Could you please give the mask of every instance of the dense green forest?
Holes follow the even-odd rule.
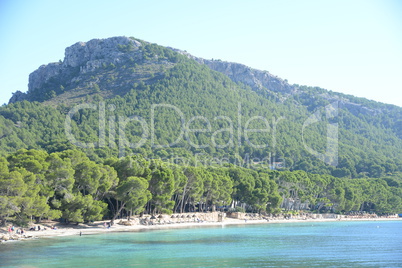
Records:
[[[10,221],[23,225],[35,219],[60,219],[64,222],[88,222],[107,218],[113,220],[122,215],[131,215],[144,212],[152,214],[161,213],[177,213],[191,211],[205,212],[230,208],[234,210],[264,213],[279,213],[283,210],[288,211],[296,211],[302,209],[308,211],[342,213],[361,210],[383,214],[401,211],[402,182],[399,178],[369,179],[354,179],[336,178],[332,176],[311,174],[301,171],[289,171],[253,170],[231,165],[220,167],[198,167],[169,164],[157,160],[149,162],[140,156],[104,159],[103,164],[92,161],[80,150],[68,150],[49,154],[44,151],[23,149],[0,159],[0,219],[3,225]]]
[[[278,213],[281,209],[342,212],[356,210],[383,213],[401,212],[402,132],[402,108],[311,87],[294,85],[292,93],[275,92],[267,88],[256,90],[240,82],[235,83],[227,76],[170,49],[136,39],[141,45],[137,51],[133,45],[117,45],[116,49],[122,56],[116,61],[105,63],[91,71],[81,72],[85,65],[71,68],[50,79],[40,88],[33,88],[26,94],[25,99],[0,107],[0,155],[1,159],[0,212],[3,222],[10,219],[23,222],[31,218],[59,218],[73,222],[89,221],[105,217],[112,218],[122,214],[145,212],[156,213],[211,210],[218,207],[227,207],[257,212]],[[316,156],[325,154],[328,147],[329,125],[337,126],[336,153],[324,159]]]
[[[142,83],[134,84],[132,89],[122,96],[118,95],[104,99],[98,94],[89,95],[81,99],[81,104],[92,103],[92,107],[79,109],[72,118],[72,133],[77,141],[94,144],[92,149],[85,149],[92,159],[140,153],[147,158],[159,158],[190,157],[196,155],[208,162],[213,158],[228,158],[230,163],[249,166],[245,159],[268,159],[284,162],[284,167],[290,170],[304,170],[309,172],[350,178],[367,177],[381,177],[402,170],[402,142],[392,128],[383,126],[397,120],[391,117],[392,113],[373,116],[360,114],[356,116],[347,109],[340,107],[336,119],[339,126],[339,149],[338,166],[325,164],[307,151],[306,146],[318,152],[325,152],[328,120],[326,118],[303,129],[303,124],[314,111],[325,113],[324,107],[330,103],[324,99],[314,100],[313,95],[319,96],[312,89],[281,102],[272,97],[264,97],[242,85],[235,84],[227,77],[195,62],[187,60],[166,71],[163,78],[149,85]],[[75,147],[67,138],[65,131],[66,115],[75,105],[44,103],[23,101],[0,107],[0,135],[1,153],[8,153],[20,148],[45,149],[48,153]],[[104,112],[105,137],[103,145],[99,144],[99,135],[100,113],[103,107]],[[265,129],[265,132],[245,133],[245,129]],[[182,128],[208,130],[196,132],[188,131],[181,135]],[[309,99],[320,103],[305,105]],[[140,119],[133,120],[134,115]]]

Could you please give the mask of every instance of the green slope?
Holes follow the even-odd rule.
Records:
[[[93,104],[91,108],[78,109],[72,118],[72,136],[78,141],[89,144],[89,148],[83,149],[94,158],[139,153],[150,158],[174,159],[181,157],[194,164],[225,162],[256,168],[264,162],[281,162],[284,169],[309,171],[314,173],[331,174],[341,177],[378,177],[401,171],[402,143],[399,130],[401,109],[390,105],[385,105],[323,90],[295,85],[296,93],[288,94],[265,90],[256,91],[240,83],[235,83],[226,76],[169,49],[141,41],[143,45],[140,49],[142,58],[134,60],[130,58],[117,64],[111,64],[83,74],[69,72],[70,77],[52,78],[41,88],[29,92],[28,99],[43,102],[17,102],[0,108],[3,137],[0,141],[2,152],[11,152],[21,148],[43,148],[51,152],[74,147],[65,132],[66,114],[78,105]],[[338,162],[322,161],[312,153],[325,154],[327,147],[327,125],[338,123]],[[326,118],[326,109],[331,103],[336,103],[337,113],[334,118]],[[104,117],[104,138],[99,142],[100,114]],[[319,121],[306,126],[307,119],[315,114],[320,117]],[[126,47],[118,47],[124,51],[131,51]]]

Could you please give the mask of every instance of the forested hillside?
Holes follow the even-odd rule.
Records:
[[[113,216],[113,211],[121,208],[106,207],[111,198],[127,205],[134,212],[144,208],[151,212],[177,211],[201,203],[205,206],[233,205],[232,200],[247,205],[252,210],[276,211],[280,208],[343,211],[365,209],[385,213],[396,212],[400,207],[400,173],[402,169],[402,108],[306,86],[290,85],[285,81],[270,74],[238,64],[203,60],[177,50],[163,47],[133,38],[117,37],[108,39],[78,43],[66,49],[65,60],[41,67],[31,74],[28,93],[16,92],[9,104],[0,107],[0,155],[4,157],[4,170],[1,181],[6,184],[13,176],[22,190],[15,190],[15,200],[3,191],[0,196],[20,202],[25,198],[39,198],[45,212],[35,214],[23,213],[27,216],[57,215],[73,221],[74,217],[65,214],[74,210],[69,202],[87,202],[94,204],[97,216],[105,213]],[[147,171],[123,175],[119,164],[132,158],[138,157],[150,163],[157,161],[170,165],[162,177],[154,177]],[[118,198],[119,181],[148,189],[149,193],[135,204]],[[96,186],[84,186],[78,181],[89,179],[90,175],[81,174],[70,153],[97,169]],[[179,178],[190,178],[202,176],[202,189],[185,197],[183,182]],[[58,168],[63,167],[62,191],[50,167],[57,157]],[[12,159],[34,154],[35,168]],[[101,186],[100,178],[106,173],[115,179],[106,186]],[[172,176],[171,186],[162,184],[165,175]],[[81,216],[81,220],[91,220],[90,216]],[[246,186],[239,182],[250,178]],[[6,215],[22,213],[16,210]],[[162,190],[170,191],[163,197]],[[22,148],[35,151],[17,151]],[[51,183],[49,190],[42,188]],[[40,185],[33,189],[31,183]],[[217,193],[207,192],[216,189]]]
[[[283,167],[292,170],[303,170],[314,173],[329,174],[339,177],[379,177],[401,170],[402,144],[400,137],[400,108],[330,92],[317,88],[295,86],[293,94],[253,89],[241,83],[235,83],[226,76],[166,48],[148,44],[144,48],[143,58],[135,60],[131,57],[118,65],[102,64],[91,72],[87,71],[68,80],[65,76],[51,78],[40,88],[31,89],[25,98],[29,100],[49,99],[42,103],[19,101],[0,108],[0,119],[2,123],[0,144],[3,154],[22,148],[42,148],[50,152],[75,147],[67,139],[65,131],[66,114],[81,103],[90,103],[96,106],[90,109],[79,109],[73,116],[72,128],[77,140],[87,143],[98,142],[100,111],[104,107],[106,141],[89,152],[92,158],[137,153],[152,158],[166,158],[185,157],[189,162],[196,155],[205,162],[217,158],[228,158],[231,163],[250,166],[252,158],[257,162],[267,158],[272,162],[284,162]],[[326,153],[327,124],[338,123],[338,165],[328,165],[306,150],[306,146],[320,153]],[[337,106],[337,118],[325,118],[326,107],[335,102]],[[323,119],[304,128],[305,121],[317,112]],[[124,124],[125,142],[121,141],[118,131],[109,132],[113,123],[117,129]],[[245,133],[247,129],[255,129],[264,131]],[[137,115],[142,121],[128,119]],[[209,129],[205,131],[194,132],[193,129]],[[125,118],[124,122],[119,122],[119,117]],[[191,129],[183,134],[183,128]],[[48,98],[49,93],[56,96]],[[129,142],[135,146],[127,146]]]

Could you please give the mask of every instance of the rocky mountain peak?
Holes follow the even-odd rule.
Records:
[[[28,92],[32,92],[36,89],[40,89],[50,78],[55,77],[62,73],[67,74],[78,71],[74,68],[79,68],[79,73],[84,73],[95,70],[97,68],[101,67],[103,63],[116,63],[121,62],[122,58],[126,58],[128,53],[131,54],[138,50],[141,45],[139,41],[126,37],[111,37],[113,38],[101,39],[93,39],[87,42],[79,42],[65,49],[65,56],[63,61],[40,66],[38,69],[31,73],[29,77]]]
[[[67,85],[75,81],[79,80],[80,75],[92,72],[102,67],[112,64],[117,65],[127,60],[138,62],[144,60],[143,53],[140,48],[147,42],[139,41],[131,37],[120,36],[103,39],[93,39],[87,42],[78,42],[65,49],[65,56],[63,61],[43,65],[29,75],[28,93],[16,92],[10,100],[10,103],[24,100],[35,100],[35,96],[43,95],[47,93],[45,88],[49,87],[49,83],[63,85]],[[187,56],[201,64],[204,64],[213,70],[220,72],[226,75],[235,82],[240,82],[251,87],[255,91],[279,92],[283,94],[291,94],[295,91],[294,87],[278,77],[273,75],[266,71],[256,70],[242,64],[222,61],[218,60],[209,60],[196,57],[178,49],[168,48],[174,51]]]
[[[133,39],[126,37],[122,36],[120,37],[115,37],[104,39],[94,39],[87,42],[78,42],[71,46],[66,48],[65,53],[65,57],[63,63],[63,67],[75,67],[95,64],[101,61],[118,62],[120,57],[124,56],[127,52],[132,52],[137,50],[141,45],[141,43]]]

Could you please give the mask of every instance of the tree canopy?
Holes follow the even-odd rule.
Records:
[[[295,211],[302,210],[309,211],[343,213],[353,211],[365,211],[383,214],[400,212],[402,208],[401,201],[402,191],[400,186],[402,182],[398,176],[372,179],[368,178],[352,179],[307,173],[303,171],[275,171],[263,169],[253,170],[231,165],[219,167],[206,167],[182,166],[161,161],[147,160],[141,156],[128,156],[120,159],[110,158],[101,163],[94,162],[78,150],[69,150],[49,154],[44,151],[23,149],[0,159],[0,220],[3,225],[10,221],[24,224],[35,219],[60,219],[65,222],[88,222],[108,218],[113,220],[120,216],[127,216],[144,212],[152,214],[197,211],[202,212],[220,210],[240,209],[246,211],[262,213],[279,213],[283,211]]]

